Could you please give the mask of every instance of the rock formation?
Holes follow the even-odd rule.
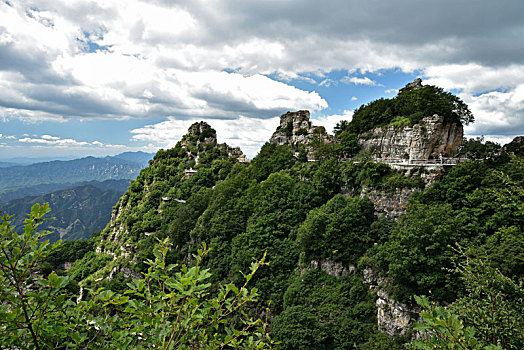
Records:
[[[377,310],[377,321],[379,330],[389,336],[405,335],[411,328],[413,324],[417,319],[417,315],[420,310],[412,308],[405,304],[396,301],[389,296],[385,290],[384,287],[387,282],[385,278],[379,276],[377,272],[371,268],[367,268],[363,270],[363,283],[370,288],[371,291],[376,292],[378,298],[376,302]]]
[[[217,141],[216,131],[207,123],[202,121],[193,124],[189,127],[188,132],[181,140],[181,147],[187,147],[192,144],[197,146],[201,144],[216,145]]]
[[[279,144],[280,145],[286,144],[291,145],[302,144],[307,145],[313,142],[330,143],[334,142],[334,136],[328,134],[323,126],[312,126],[310,119],[310,112],[306,110],[302,110],[295,112],[287,112],[280,117],[280,125],[271,137],[270,142]]]
[[[463,128],[461,124],[457,123],[444,123],[444,118],[438,115],[434,115],[423,118],[421,124],[416,124],[411,127],[405,127],[399,128],[394,126],[386,127],[379,127],[359,137],[359,143],[363,149],[371,152],[381,157],[387,156],[389,158],[403,160],[426,160],[432,157],[438,157],[441,152],[444,156],[448,155],[454,151],[462,142],[463,136]]]
[[[409,199],[414,192],[422,190],[415,188],[398,188],[392,193],[387,193],[386,191],[367,188],[364,188],[359,196],[362,198],[367,197],[373,203],[375,210],[375,215],[380,216],[385,216],[391,218],[396,219],[405,214],[408,202]]]

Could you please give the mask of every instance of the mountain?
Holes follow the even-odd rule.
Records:
[[[125,192],[130,183],[130,179],[124,179],[120,180],[106,180],[101,182],[97,181],[86,181],[75,183],[47,184],[42,184],[31,186],[10,190],[5,190],[0,192],[0,203],[6,202],[25,197],[37,196],[53,192],[64,189],[88,185],[89,184],[101,189],[111,189],[123,192]]]
[[[461,132],[462,124],[473,120],[462,101],[435,88],[424,89],[410,83],[396,98],[362,106],[353,121],[339,124],[336,135],[329,135],[321,128],[311,125],[308,111],[286,112],[271,139],[251,162],[244,162],[241,151],[217,142],[216,131],[203,122],[193,124],[175,148],[159,151],[116,204],[110,221],[100,233],[96,248],[75,263],[67,274],[82,287],[105,287],[116,291],[126,289],[126,280],[149,268],[145,261],[154,258],[153,248],[158,241],[168,238],[173,243],[164,260],[169,264],[191,265],[197,250],[205,243],[209,251],[202,264],[212,275],[207,281],[214,284],[241,283],[252,262],[267,254],[269,264],[260,268],[249,284],[260,292],[259,304],[247,311],[271,321],[271,336],[280,343],[276,349],[401,349],[414,333],[412,327],[420,311],[414,303],[414,296],[426,295],[443,305],[459,302],[471,292],[457,273],[457,264],[468,263],[465,253],[490,259],[490,264],[518,285],[523,282],[524,270],[524,163],[517,140],[510,151],[491,152],[479,161],[465,161],[446,164],[397,162],[390,167],[381,155],[389,153],[401,158],[412,153],[408,142],[402,142],[403,150],[395,149],[394,139],[400,134],[406,141],[417,137],[418,160],[442,151],[453,154],[457,140],[441,130]],[[378,144],[380,149],[367,148],[363,141],[381,138],[378,128],[392,141]],[[484,330],[485,326],[463,312],[461,316],[466,325]],[[513,336],[512,348],[522,348],[524,337]],[[523,291],[518,290],[504,295],[519,300]],[[443,137],[427,137],[425,130]],[[429,122],[433,123],[434,129],[422,128]],[[511,331],[522,329],[520,321]]]
[[[148,165],[149,160],[153,159],[154,154],[140,151],[136,151],[138,152],[127,152],[121,153],[109,158],[116,158],[125,160],[129,162],[132,162],[140,164],[144,167]]]
[[[55,232],[47,237],[53,242],[59,239],[72,240],[88,238],[95,232],[100,231],[111,217],[112,208],[129,185],[129,180],[108,180],[101,182],[93,181],[84,185],[57,191],[42,195],[26,197],[0,204],[0,210],[11,215],[15,215],[15,226],[22,228],[25,213],[34,203],[49,203],[52,210],[52,219],[45,222],[43,228]]]
[[[136,155],[128,152],[117,156],[101,158],[89,157],[66,161],[54,161],[34,164],[23,166],[13,166],[4,168],[0,168],[0,191],[10,189],[15,189],[20,190],[24,188],[40,185],[72,184],[84,181],[102,181],[110,179],[131,179],[135,178],[143,167],[147,165],[148,154],[142,152]],[[28,193],[27,189],[24,193]]]
[[[67,156],[63,157],[16,157],[3,159],[1,160],[10,163],[14,165],[28,165],[32,164],[52,161],[56,160],[65,161],[72,160],[77,158],[79,157],[70,156]]]

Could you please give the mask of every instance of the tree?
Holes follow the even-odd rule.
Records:
[[[126,284],[128,288],[122,295],[102,288],[84,291],[84,299],[75,301],[66,289],[70,278],[51,273],[45,278],[40,268],[44,258],[58,247],[58,243],[52,244],[42,240],[49,232],[35,232],[49,209],[48,204],[42,205],[35,204],[25,222],[24,234],[17,234],[11,227],[10,216],[4,215],[0,224],[0,298],[0,344],[5,348],[36,349],[74,348],[95,349],[107,348],[126,349],[143,349],[156,348],[167,349],[192,348],[221,349],[226,347],[256,349],[270,348],[272,344],[266,329],[267,322],[248,317],[243,311],[245,306],[256,301],[258,296],[257,289],[247,289],[247,284],[264,261],[265,257],[251,265],[249,273],[245,274],[245,283],[239,288],[231,283],[218,286],[216,293],[211,293],[211,283],[206,282],[211,275],[208,269],[201,269],[201,262],[207,252],[205,245],[193,256],[195,264],[189,267],[166,263],[166,256],[170,248],[169,239],[161,240],[152,260],[146,262],[149,267],[143,277]],[[230,322],[233,316],[236,322]]]
[[[416,297],[416,301],[424,309],[420,314],[424,323],[416,324],[415,329],[424,332],[426,336],[421,340],[412,343],[418,349],[524,349],[524,289],[512,280],[490,265],[488,261],[477,258],[470,258],[464,251],[458,250],[463,262],[457,265],[456,272],[460,274],[465,286],[466,294],[447,307],[437,306],[430,303],[428,297]]]
[[[57,249],[59,243],[50,244],[46,241],[41,241],[50,231],[34,232],[42,224],[44,215],[50,211],[48,204],[43,205],[35,204],[31,209],[29,217],[24,220],[25,224],[24,231],[21,235],[13,231],[10,221],[12,217],[4,213],[0,227],[0,323],[0,345],[17,348],[26,348],[31,344],[34,349],[55,348],[60,344],[64,334],[60,334],[69,319],[66,311],[74,304],[65,296],[64,289],[70,278],[59,276],[52,272],[46,279],[40,272],[40,265],[48,255]]]
[[[424,85],[414,86],[413,84],[409,84],[400,90],[399,94],[395,98],[389,99],[382,98],[360,107],[354,113],[351,121],[347,126],[342,124],[335,130],[340,133],[343,129],[354,133],[359,134],[380,126],[387,126],[400,116],[409,119],[410,124],[417,124],[421,122],[422,118],[436,114],[443,117],[448,122],[455,122],[467,125],[474,122],[474,117],[466,104],[458,97],[438,87],[430,85]]]

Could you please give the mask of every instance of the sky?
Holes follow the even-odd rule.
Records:
[[[381,97],[394,97],[399,89],[420,76],[425,84],[439,86],[457,95],[469,105],[477,121],[464,129],[468,138],[484,135],[486,139],[503,144],[524,133],[524,1],[520,0],[322,0],[125,0],[0,0],[0,158],[25,157],[103,156],[129,151],[153,152],[174,146],[193,122],[204,120],[217,130],[218,140],[242,148],[249,158],[254,157],[278,125],[280,115],[288,111],[309,109],[315,125],[324,125],[330,132],[339,120],[350,120],[354,109]]]

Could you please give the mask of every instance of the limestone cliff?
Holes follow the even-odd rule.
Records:
[[[435,114],[435,115],[423,118],[421,123],[410,126],[401,127],[393,126],[376,128],[364,134],[359,136],[359,143],[363,149],[371,152],[381,157],[387,157],[392,159],[407,160],[426,160],[432,157],[438,157],[441,152],[445,156],[453,152],[461,143],[463,139],[463,126],[459,123],[445,123],[444,118]]]

